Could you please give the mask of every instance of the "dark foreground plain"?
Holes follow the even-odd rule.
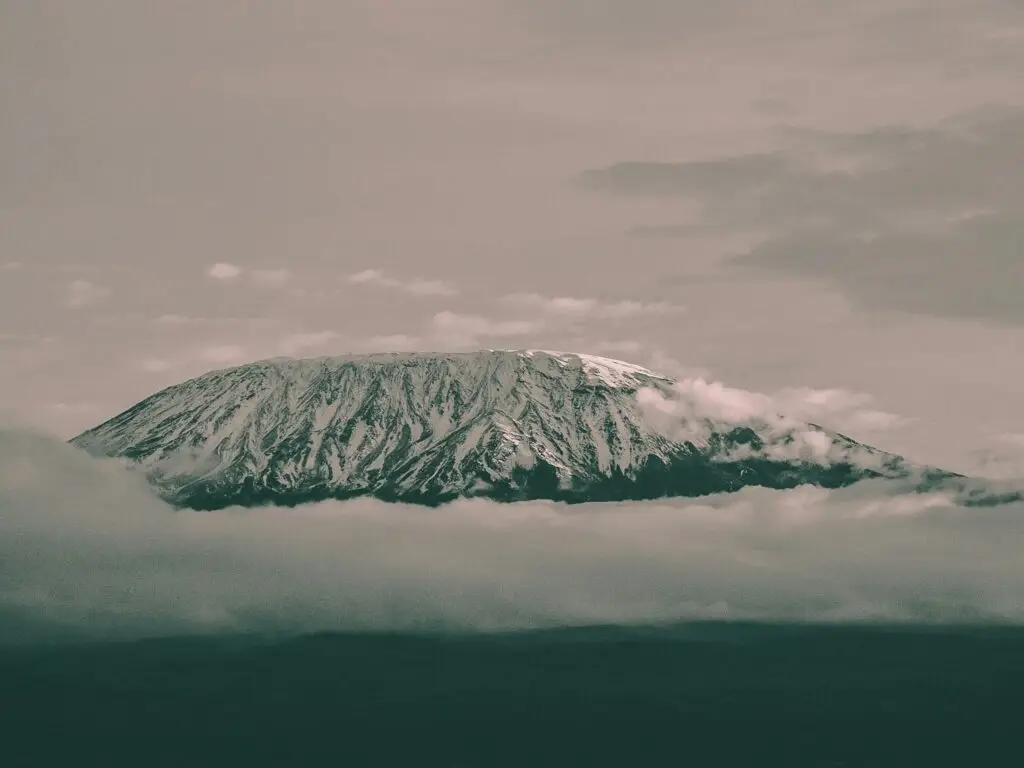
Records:
[[[323,634],[289,638],[221,637],[3,648],[0,652],[0,765],[14,766],[449,766],[902,766],[1017,765],[1021,759],[1020,725],[1024,706],[1024,630],[986,627],[799,626],[702,623],[660,628],[591,628],[496,635]]]

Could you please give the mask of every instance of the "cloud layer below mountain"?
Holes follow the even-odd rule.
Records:
[[[692,619],[966,621],[1024,622],[1024,566],[1017,543],[1024,533],[1024,505],[1013,504],[968,510],[944,495],[898,495],[885,485],[866,483],[835,493],[807,487],[781,492],[753,488],[728,496],[656,502],[565,507],[544,502],[501,506],[473,499],[434,510],[364,501],[319,504],[295,509],[228,510],[216,513],[173,512],[150,494],[143,481],[112,462],[99,462],[54,439],[15,429],[0,430],[0,640],[86,636],[136,637],[184,632],[441,629],[495,630],[602,623],[635,623]]]

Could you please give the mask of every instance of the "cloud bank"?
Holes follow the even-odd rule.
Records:
[[[174,633],[255,630],[458,629],[489,630],[600,623],[654,622],[693,619],[981,621],[1024,622],[1024,561],[1018,555],[1024,524],[1021,504],[967,510],[941,494],[893,495],[885,485],[863,484],[834,493],[805,486],[785,493],[752,488],[733,495],[657,502],[563,507],[545,502],[502,506],[473,499],[434,510],[366,501],[333,502],[292,509],[229,510],[216,513],[173,512],[153,497],[140,479],[114,462],[99,462],[53,439],[14,429],[0,430],[0,637],[13,642],[49,628],[54,639],[78,635],[127,637]]]
[[[786,387],[770,395],[728,386],[705,375],[684,376],[667,388],[643,388],[636,393],[641,410],[650,425],[673,441],[707,445],[713,436],[721,432],[723,424],[753,427],[765,444],[756,452],[781,461],[806,460],[816,462],[854,462],[861,466],[882,467],[886,457],[859,446],[838,444],[817,427],[858,435],[891,429],[905,422],[900,416],[872,408],[873,399],[870,395],[837,388],[819,389],[804,387]],[[753,454],[753,449],[743,444],[722,455],[731,460],[745,458]]]
[[[973,453],[975,461],[972,471],[976,476],[999,481],[1024,481],[1024,434],[1018,433],[1005,433],[996,436],[992,446],[978,450]]]
[[[586,188],[629,198],[672,199],[698,207],[695,221],[635,227],[631,232],[667,236],[688,234],[700,229],[760,233],[761,242],[732,260],[737,265],[811,277],[830,283],[866,307],[944,317],[981,319],[1019,327],[1024,321],[1024,307],[1017,288],[1023,277],[1019,248],[1024,234],[1024,182],[1017,170],[1024,155],[1024,108],[992,107],[952,117],[931,126],[885,125],[850,133],[790,128],[781,131],[781,147],[774,151],[679,162],[627,161],[585,171],[576,180]]]

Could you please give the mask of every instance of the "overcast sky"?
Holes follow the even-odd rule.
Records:
[[[258,1],[0,0],[0,409],[67,438],[155,391],[209,369],[266,357],[405,349],[546,348],[593,352],[680,371],[700,369],[732,386],[872,409],[854,436],[923,461],[967,471],[983,459],[1012,461],[1024,441],[1024,6],[1017,0],[391,0]]]

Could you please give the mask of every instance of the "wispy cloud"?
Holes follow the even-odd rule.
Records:
[[[274,269],[256,269],[251,271],[250,276],[253,282],[261,286],[270,287],[279,287],[285,285],[291,281],[292,277],[292,273],[286,268],[276,268]]]
[[[550,297],[535,293],[517,293],[503,297],[504,302],[519,309],[542,313],[551,317],[569,319],[593,319],[620,320],[643,316],[676,314],[685,311],[682,306],[665,302],[646,302],[631,300],[606,301],[593,298],[585,298],[562,296]]]
[[[362,351],[371,352],[442,351],[455,351],[474,350],[486,346],[491,339],[525,338],[544,330],[544,323],[539,320],[507,319],[489,318],[481,315],[461,313],[445,310],[433,315],[418,334],[399,333],[375,335],[355,341],[355,347]]]
[[[102,412],[102,408],[98,403],[82,402],[57,402],[50,405],[51,410],[61,415],[66,416],[88,415]]]
[[[87,280],[79,279],[70,283],[67,288],[65,304],[70,308],[75,309],[84,308],[93,305],[109,296],[109,290],[98,286]]]
[[[884,432],[907,425],[911,419],[875,407],[875,398],[870,394],[839,388],[786,387],[768,394],[767,399],[779,410],[795,418],[857,435]]]
[[[430,344],[420,337],[406,334],[388,334],[373,336],[365,339],[358,345],[362,351],[375,352],[403,352],[421,350],[428,348]]]
[[[277,338],[269,337],[265,333],[250,335],[240,342],[231,341],[181,348],[176,353],[145,358],[135,364],[138,368],[149,373],[158,374],[174,371],[179,372],[197,373],[212,365],[238,364],[258,359],[278,356],[301,357],[322,351],[333,344],[341,344],[344,340],[342,335],[332,330],[296,331]],[[184,322],[189,323],[191,319],[185,318]],[[178,321],[172,318],[172,324]]]
[[[536,336],[546,331],[561,333],[565,328],[589,320],[622,320],[647,316],[666,316],[683,312],[683,307],[665,302],[606,301],[590,298],[564,297],[547,297],[533,292],[502,296],[499,303],[507,310],[499,316],[449,310],[436,312],[420,333],[371,336],[360,343],[360,347],[370,348],[374,343],[383,351],[398,351],[432,349],[462,350],[484,347],[496,339],[519,339],[515,344],[527,346],[537,342]],[[638,341],[587,343],[585,351],[615,352],[635,355],[644,348]],[[363,275],[360,280],[368,282],[377,280],[376,275]]]
[[[974,465],[971,470],[972,474],[994,480],[1024,480],[1024,433],[1002,433],[995,436],[988,447],[982,448],[973,452]]]
[[[432,339],[451,348],[479,346],[484,339],[495,338],[521,337],[536,333],[544,328],[543,321],[514,319],[506,320],[497,320],[478,315],[462,314],[449,311],[442,311],[434,315],[431,323]]]
[[[251,269],[235,264],[223,262],[218,262],[210,267],[207,271],[207,275],[214,280],[223,281],[236,281],[244,278],[249,282],[259,287],[270,288],[280,288],[289,284],[293,278],[292,272],[286,268],[259,268]]]
[[[588,350],[581,350],[585,352],[591,350],[595,353],[599,353],[613,355],[638,355],[643,351],[644,345],[640,342],[636,340],[616,340],[612,341],[602,341],[596,342],[590,345]]]
[[[1018,170],[1024,157],[1024,109],[1019,107],[978,110],[929,126],[889,125],[848,133],[789,129],[780,133],[782,145],[777,151],[681,162],[623,162],[585,172],[576,179],[588,188],[635,199],[678,199],[681,213],[696,206],[699,214],[693,223],[658,227],[660,236],[685,235],[700,228],[728,233],[759,232],[759,239],[733,257],[734,264],[813,277],[835,286],[869,308],[902,310],[924,315],[982,319],[1016,325],[1024,324],[1024,307],[1018,287],[1022,282],[1020,244],[1024,238],[1024,177]]]
[[[842,389],[784,388],[770,395],[728,386],[719,381],[700,376],[677,380],[670,393],[654,389],[643,389],[637,394],[640,406],[651,424],[672,439],[705,445],[721,425],[756,425],[759,432],[775,444],[765,447],[766,451],[785,460],[809,458],[816,460],[847,458],[844,451],[819,431],[809,428],[809,424],[857,436],[866,433],[876,433],[903,425],[908,420],[872,407],[874,400],[870,395]]]
[[[176,368],[176,363],[170,360],[162,358],[149,358],[143,360],[139,363],[139,367],[144,371],[151,373],[162,373]]]
[[[354,284],[375,285],[384,288],[405,292],[413,295],[425,297],[430,296],[452,296],[458,293],[457,289],[441,280],[435,279],[414,278],[402,280],[388,276],[383,271],[374,269],[366,269],[348,276],[348,282]]]
[[[290,356],[301,355],[310,351],[318,349],[338,340],[340,336],[337,332],[330,330],[321,330],[323,331],[294,333],[285,337],[278,343],[278,347],[282,354]]]
[[[207,273],[209,277],[218,280],[233,280],[239,278],[243,272],[243,268],[233,264],[223,262],[219,262],[214,264],[209,268]]]
[[[172,313],[168,313],[158,316],[154,320],[157,324],[171,326],[184,325],[195,321],[195,318],[183,315]]]
[[[246,350],[242,345],[228,344],[220,344],[218,345],[212,345],[201,348],[198,352],[198,357],[203,360],[213,363],[225,363],[238,362],[246,357]]]
[[[152,322],[160,327],[169,329],[178,328],[212,327],[219,326],[271,326],[281,324],[281,319],[268,317],[248,317],[244,316],[238,317],[226,316],[218,317],[186,315],[175,313],[166,313],[153,318]]]

